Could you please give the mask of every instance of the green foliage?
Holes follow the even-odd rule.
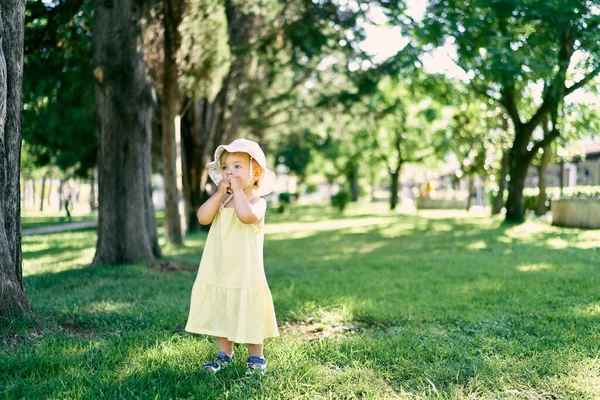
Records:
[[[309,183],[306,184],[306,194],[313,194],[318,192],[319,190],[319,186],[318,184],[309,182]]]
[[[179,84],[184,95],[193,99],[204,97],[213,100],[220,89],[222,80],[229,68],[231,59],[230,49],[227,43],[227,24],[224,7],[222,2],[211,0],[194,0],[189,2],[187,11],[180,26],[182,41],[178,58],[178,67],[180,71]],[[161,28],[151,33],[147,31],[147,36],[161,35]],[[151,51],[146,51],[146,57],[156,57]]]
[[[593,187],[582,187],[578,189],[574,189],[570,190],[568,194],[562,196],[562,198],[577,198],[596,199],[600,199],[600,187],[597,186]]]
[[[531,211],[536,212],[536,211],[538,207],[539,195],[525,195],[524,193],[523,197],[524,203],[524,207],[526,211]],[[546,203],[547,210],[551,210],[551,206],[552,198],[548,196],[546,196],[545,205]]]
[[[23,139],[28,145],[28,151],[36,166],[56,165],[63,171],[74,168],[76,175],[86,177],[92,167],[96,165],[97,149],[94,86],[92,71],[93,62],[92,47],[93,2],[77,2],[45,3],[34,0],[29,0],[26,12],[23,94]]]
[[[280,143],[278,153],[276,157],[278,163],[282,163],[286,165],[290,171],[299,177],[302,181],[306,178],[307,170],[313,159],[313,153],[318,145],[318,136],[307,129],[297,133],[291,133],[284,139]]]
[[[350,192],[349,194],[347,191],[341,190],[334,194],[330,198],[332,206],[341,212],[343,212],[346,208],[351,199]]]
[[[279,193],[278,198],[278,199],[280,203],[288,205],[292,203],[293,196],[291,193],[287,192],[286,192]]]
[[[278,205],[277,210],[279,214],[284,214],[288,212],[292,203],[294,196],[292,193],[286,192],[281,192],[278,196]]]
[[[552,187],[546,188],[546,193],[549,200],[555,200],[561,198],[600,198],[600,186],[575,186],[573,187],[564,187],[562,191],[562,195],[559,187]],[[537,196],[539,193],[539,188],[524,188],[524,196]]]

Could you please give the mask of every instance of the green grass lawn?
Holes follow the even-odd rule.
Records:
[[[94,230],[23,237],[25,285],[40,322],[36,329],[24,329],[21,323],[0,340],[0,394],[7,398],[274,399],[388,399],[593,399],[600,398],[600,232],[551,227],[541,220],[515,226],[502,224],[502,220],[458,212],[392,213],[382,205],[352,205],[343,217],[326,207],[295,207],[288,216],[269,214],[264,260],[282,336],[267,341],[265,349],[270,371],[263,377],[245,376],[245,347],[236,346],[237,362],[215,377],[201,370],[202,364],[213,357],[216,349],[212,338],[184,333],[194,272],[180,271],[161,272],[140,264],[115,267],[90,267],[96,239]],[[198,264],[206,234],[189,237],[184,247],[163,246],[166,257]]]

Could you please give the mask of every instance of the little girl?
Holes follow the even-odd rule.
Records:
[[[219,189],[199,209],[196,216],[202,225],[212,224],[208,235],[191,297],[191,304],[186,331],[215,336],[218,348],[216,359],[205,364],[204,368],[215,373],[227,365],[234,355],[234,342],[247,344],[248,352],[247,366],[250,371],[265,371],[267,363],[263,353],[263,342],[265,338],[279,336],[271,294],[265,276],[263,262],[264,220],[267,203],[260,197],[272,192],[275,181],[275,173],[267,168],[265,156],[257,142],[239,138],[228,145],[221,145],[216,149],[214,161],[206,165],[209,175]]]

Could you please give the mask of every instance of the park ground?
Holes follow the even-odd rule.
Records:
[[[0,337],[0,398],[100,399],[104,398],[181,399],[587,399],[600,398],[600,231],[559,228],[540,220],[518,225],[505,225],[501,219],[461,211],[389,212],[384,205],[352,205],[342,216],[327,205],[292,208],[288,215],[268,214],[264,259],[282,336],[267,341],[265,351],[270,367],[265,376],[245,376],[245,347],[236,347],[237,359],[232,367],[213,377],[200,367],[216,353],[213,339],[184,332],[195,269],[161,271],[144,265],[89,266],[95,252],[95,229],[23,237],[24,281],[38,320],[15,323]],[[206,236],[205,232],[188,237],[185,246],[162,245],[166,258],[198,265]],[[24,220],[24,227],[41,226],[48,220]]]

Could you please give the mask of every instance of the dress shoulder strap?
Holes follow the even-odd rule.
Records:
[[[233,198],[233,194],[231,194],[220,206],[219,210],[223,209],[228,202]]]

